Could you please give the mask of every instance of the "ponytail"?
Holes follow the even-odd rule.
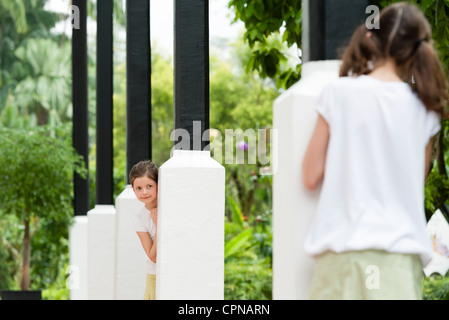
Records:
[[[340,69],[340,77],[352,75],[358,75],[367,74],[372,71],[372,66],[369,64],[374,64],[375,57],[379,56],[378,47],[375,43],[375,40],[370,38],[365,25],[360,25],[355,31],[345,52],[342,58],[342,63]]]
[[[428,110],[433,110],[445,118],[449,116],[449,114],[446,108],[449,99],[447,90],[448,86],[443,71],[440,61],[432,44],[428,41],[420,39],[415,50],[414,58],[413,56],[408,73],[409,83],[420,99]]]

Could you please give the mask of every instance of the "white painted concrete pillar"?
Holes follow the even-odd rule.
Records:
[[[135,217],[141,210],[144,205],[136,197],[132,189],[131,185],[128,185],[122,193],[116,198],[116,205],[115,260],[115,299],[120,300],[142,300],[145,291],[146,283],[146,255],[143,250],[142,246],[133,226],[133,221]]]
[[[277,148],[278,152],[276,168],[273,177],[273,299],[296,299],[300,300],[307,299],[309,287],[313,269],[313,259],[306,255],[303,248],[303,244],[315,212],[320,189],[313,192],[308,191],[302,184],[302,177],[301,168],[304,155],[316,123],[317,115],[315,108],[315,102],[322,88],[329,80],[337,78],[340,60],[307,62],[302,67],[302,77],[300,81],[284,93],[275,101],[273,109],[273,127],[278,130]]]
[[[88,271],[88,300],[113,300],[115,296],[114,290],[115,254],[115,231],[116,213],[113,205],[96,205],[94,209],[88,212]]]
[[[88,272],[87,249],[88,251],[87,232],[88,220],[87,216],[76,216],[74,219],[74,223],[69,230],[69,269],[66,271],[69,275],[66,285],[70,288],[70,300],[87,300],[88,294]]]
[[[158,209],[157,275],[156,294],[158,300],[224,300],[224,219],[225,197],[225,168],[213,159],[208,151],[174,151],[173,157],[160,167],[159,171],[158,198],[159,202]]]

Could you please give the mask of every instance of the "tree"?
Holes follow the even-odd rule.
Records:
[[[71,116],[71,81],[69,76],[71,72],[70,53],[70,46],[66,45],[59,47],[57,43],[50,39],[46,39],[32,38],[25,42],[16,50],[15,54],[17,59],[14,63],[11,72],[11,83],[14,84],[13,102],[12,103],[23,115],[34,114],[38,125],[52,124],[53,125],[61,124],[65,120],[69,120]]]
[[[26,13],[25,6],[23,0],[10,1],[6,0],[0,0],[0,17],[1,17],[0,21],[3,21],[9,17],[14,21],[15,27],[18,33],[24,33],[28,30],[28,25],[26,19]],[[1,38],[2,31],[2,26],[0,24],[0,40]]]
[[[244,40],[252,50],[252,55],[247,64],[247,71],[255,71],[263,78],[269,78],[273,79],[279,88],[288,88],[299,80],[301,72],[300,65],[300,60],[296,58],[296,64],[292,65],[288,63],[290,54],[288,50],[295,47],[300,48],[302,39],[302,0],[230,0],[228,6],[234,9],[235,15],[235,21],[241,20],[245,25]]]
[[[27,291],[30,287],[30,271],[31,237],[42,221],[58,221],[70,219],[73,213],[72,203],[73,191],[73,171],[85,177],[85,171],[83,159],[76,152],[73,148],[67,131],[57,128],[39,127],[31,131],[8,129],[0,129],[0,163],[3,163],[0,167],[0,210],[5,214],[13,215],[23,223],[22,266],[21,289]]]
[[[10,1],[6,0],[0,0],[0,112],[2,112],[5,105],[9,104],[15,95],[14,93],[18,80],[12,69],[18,69],[15,65],[18,59],[17,55],[17,50],[31,39],[50,39],[62,45],[64,36],[52,34],[50,31],[60,19],[65,19],[59,14],[43,10],[47,0],[35,0],[31,1],[19,0]],[[48,59],[47,66],[53,61]],[[66,56],[70,60],[70,53]],[[69,79],[69,73],[65,76]],[[21,116],[27,116],[22,113]],[[41,50],[40,54],[44,53]]]

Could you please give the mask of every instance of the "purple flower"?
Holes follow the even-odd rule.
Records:
[[[248,144],[243,140],[239,142],[238,141],[237,145],[236,145],[239,150],[246,151],[248,148]]]

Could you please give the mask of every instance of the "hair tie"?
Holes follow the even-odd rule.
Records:
[[[412,51],[411,54],[411,56],[415,55],[418,49],[424,40],[425,42],[429,41],[425,38],[421,38],[417,40],[416,40]]]
[[[423,41],[428,41],[424,38],[420,38],[422,39],[418,39],[416,42],[416,47],[420,46]]]

